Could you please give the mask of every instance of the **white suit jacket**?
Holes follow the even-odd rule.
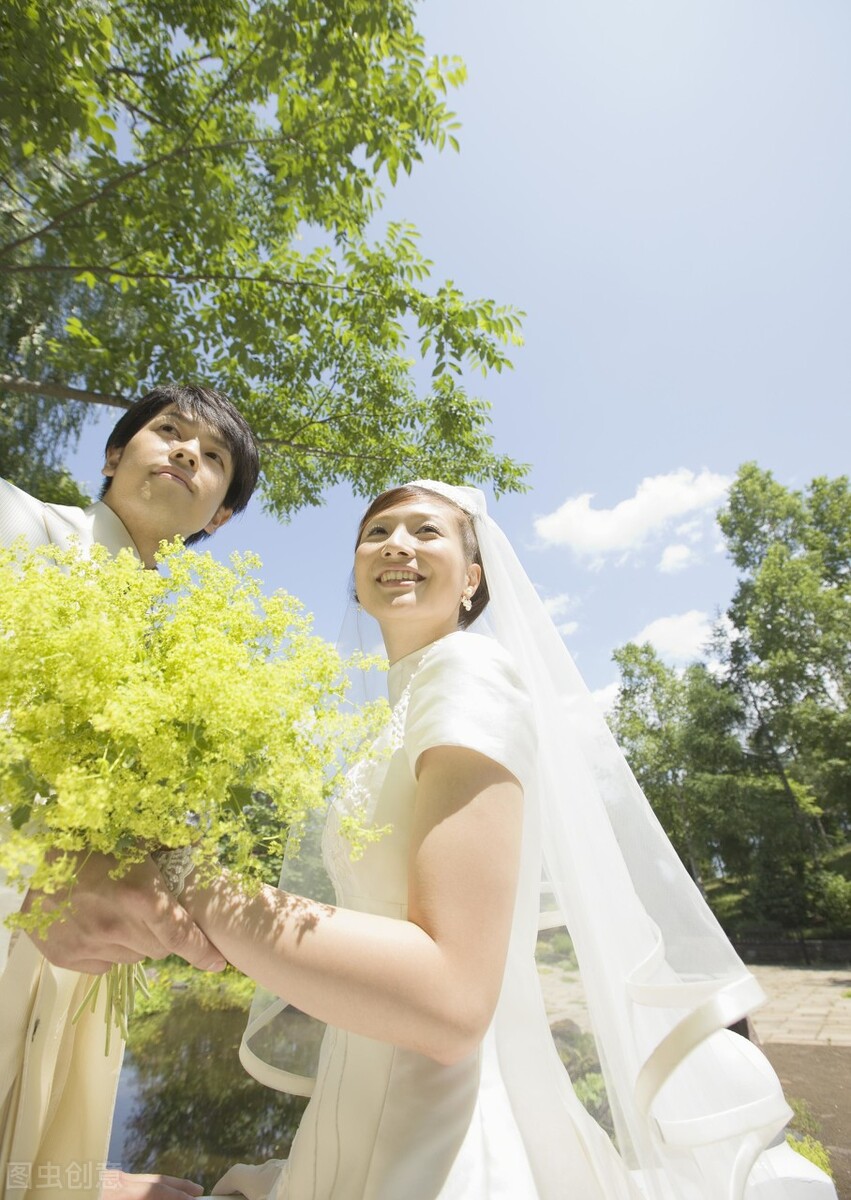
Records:
[[[7,545],[22,534],[31,546],[54,543],[66,549],[72,536],[76,536],[83,548],[95,543],[103,544],[114,555],[124,548],[137,551],[124,525],[115,513],[105,503],[97,502],[84,509],[73,506],[45,504],[0,478],[0,544]]]
[[[17,537],[24,536],[31,549],[38,545],[54,544],[67,549],[73,536],[84,550],[95,542],[104,545],[113,555],[126,547],[138,553],[124,525],[115,513],[104,503],[98,502],[84,509],[73,506],[45,504],[0,478],[0,545],[9,546]],[[0,884],[0,922],[20,907],[20,894]],[[0,968],[5,964],[10,936],[8,929],[3,922],[0,926]]]
[[[8,957],[9,930],[0,926],[0,965],[6,963],[0,981],[0,1200],[58,1200],[73,1195],[76,1200],[95,1200],[100,1196],[123,1046],[121,1038],[114,1032],[109,1056],[105,1056],[104,986],[95,1013],[87,1009],[76,1024],[71,1020],[91,984],[91,977],[50,965],[25,935],[18,936]],[[74,536],[83,549],[99,542],[114,554],[126,547],[137,552],[123,524],[110,508],[99,501],[85,509],[43,503],[0,479],[0,543],[7,545],[23,534],[30,546],[53,543],[66,548]],[[0,885],[0,919],[19,908],[21,897],[18,892]]]

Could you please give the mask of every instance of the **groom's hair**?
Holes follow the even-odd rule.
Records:
[[[110,433],[105,449],[107,456],[111,450],[123,450],[135,435],[165,407],[170,406],[206,424],[224,440],[231,454],[233,473],[222,504],[236,513],[244,510],[256,486],[260,468],[258,448],[253,433],[242,415],[226,395],[211,388],[195,384],[169,384],[155,387],[127,409]],[[185,544],[192,544],[210,535],[202,530],[185,538]],[[109,490],[111,479],[107,477],[100,492],[101,500]]]

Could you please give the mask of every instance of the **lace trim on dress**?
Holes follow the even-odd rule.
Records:
[[[350,872],[352,845],[340,829],[340,817],[352,816],[367,823],[371,817],[368,808],[370,799],[380,792],[380,783],[374,777],[376,771],[386,772],[391,757],[403,747],[406,719],[412,684],[422,664],[421,660],[402,692],[390,715],[387,725],[368,750],[347,773],[339,794],[332,802],[322,835],[321,846],[323,864],[335,888],[339,888]]]

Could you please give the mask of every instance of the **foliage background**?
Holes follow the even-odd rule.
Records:
[[[680,671],[664,664],[650,643],[629,644],[614,653],[621,679],[609,721],[669,836],[720,919],[733,935],[798,936],[807,960],[805,935],[839,938],[851,937],[851,714],[851,488],[848,477],[816,479],[801,492],[785,488],[755,464],[745,464],[734,482],[718,520],[739,577],[732,601],[718,623],[704,659]]]
[[[124,405],[161,379],[186,378],[211,380],[235,397],[263,445],[265,503],[279,518],[313,502],[340,479],[364,495],[407,473],[491,479],[503,490],[519,487],[523,471],[506,455],[493,452],[485,402],[468,393],[461,369],[500,370],[508,364],[507,347],[519,343],[519,314],[488,299],[469,300],[449,281],[434,283],[412,226],[396,221],[374,238],[367,226],[382,203],[382,183],[410,171],[428,147],[458,146],[447,93],[465,78],[460,60],[426,55],[409,0],[348,0],[331,6],[311,0],[212,0],[186,5],[137,0],[117,8],[88,0],[11,0],[0,37],[0,179],[0,390],[3,475],[31,484],[27,465],[35,458],[43,475],[61,467],[59,456],[99,405]],[[412,357],[427,359],[432,373],[426,388],[413,384]]]
[[[851,196],[851,18],[845,6],[718,2],[711,14],[656,0],[639,12],[616,0],[567,6],[546,0],[524,15],[504,0],[457,5],[431,0],[414,11],[429,53],[461,52],[471,80],[449,103],[461,113],[460,156],[423,142],[424,166],[398,178],[365,227],[365,237],[385,242],[385,221],[413,221],[423,229],[437,280],[449,275],[466,294],[505,296],[525,310],[527,343],[512,374],[457,377],[474,395],[483,387],[495,403],[491,430],[516,461],[532,461],[530,496],[506,494],[497,510],[602,703],[612,705],[621,673],[610,664],[614,647],[648,642],[673,673],[703,660],[715,617],[726,610],[741,577],[713,520],[741,463],[753,459],[789,492],[803,492],[818,475],[835,480],[847,466],[851,372],[845,344],[851,305],[851,252],[846,218]],[[327,489],[328,509],[303,509],[289,529],[255,512],[214,539],[217,555],[246,543],[261,550],[269,583],[285,585],[304,597],[327,637],[336,637],[345,603],[345,570],[356,513],[347,481]],[[713,679],[690,672],[693,712],[702,704],[727,740],[690,746],[694,763],[721,763],[720,779],[700,802],[745,818],[738,771],[748,769],[749,820],[785,807],[791,821],[816,776],[828,787],[826,761],[810,760],[793,805],[770,764],[771,748],[754,743],[758,721],[731,683],[719,702]],[[92,493],[103,428],[84,432],[83,456],[68,460]],[[572,527],[560,542],[543,537],[539,517],[553,515],[573,503]],[[432,358],[411,376],[420,397],[431,390]],[[841,842],[833,842],[824,863],[837,874],[845,872]],[[44,409],[37,422],[46,448],[59,445]],[[741,867],[750,854],[728,837],[724,853]],[[739,911],[742,891],[733,887],[716,904]],[[326,236],[294,244],[309,256]],[[32,474],[35,455],[24,453],[20,470]],[[96,292],[80,281],[79,296]]]

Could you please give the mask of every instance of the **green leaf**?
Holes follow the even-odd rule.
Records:
[[[16,265],[39,267],[7,277],[2,298],[11,330],[6,369],[33,381],[50,380],[53,392],[38,403],[45,429],[16,427],[9,437],[9,466],[40,457],[47,477],[75,436],[89,402],[57,402],[53,391],[64,384],[96,394],[135,395],[163,377],[207,379],[238,397],[264,445],[264,502],[284,519],[343,480],[361,495],[380,489],[417,456],[418,469],[437,475],[445,470],[512,490],[522,488],[525,468],[493,445],[487,399],[467,393],[464,371],[501,371],[509,346],[519,344],[517,328],[494,302],[470,302],[454,285],[439,286],[410,226],[397,226],[375,240],[383,171],[391,187],[432,149],[452,143],[458,122],[444,100],[447,90],[463,81],[464,65],[455,58],[430,59],[414,24],[410,0],[364,0],[294,9],[288,0],[270,0],[247,19],[241,0],[199,0],[171,7],[164,27],[160,0],[144,0],[127,7],[14,0],[0,52],[5,96],[0,176],[16,181],[15,209],[31,214],[10,234]],[[451,404],[431,418],[415,388],[416,340],[421,353],[435,356],[435,393],[452,383]],[[289,442],[302,447],[297,453],[266,449]]]

